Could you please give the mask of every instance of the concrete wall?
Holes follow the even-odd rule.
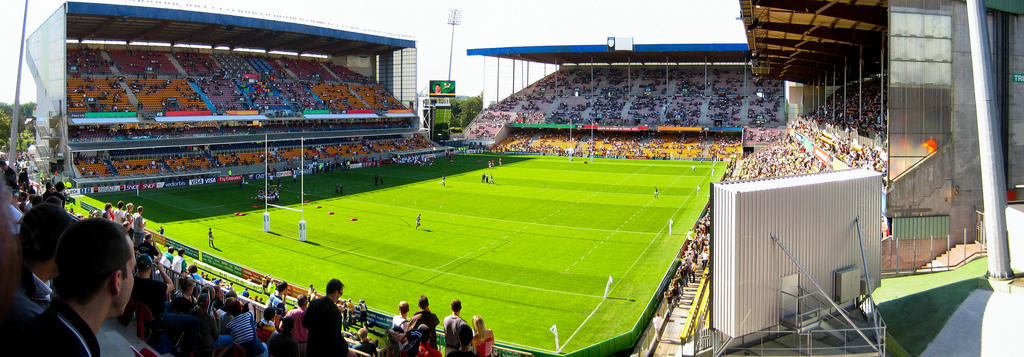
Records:
[[[1018,83],[1010,82],[1009,87],[1009,119],[1009,155],[1006,159],[1008,163],[1008,186],[1024,185],[1024,83]],[[1009,37],[1010,51],[1009,72],[1016,74],[1024,74],[1024,17],[1011,15]],[[1024,200],[1024,197],[1018,196],[1017,200]]]
[[[952,0],[952,46],[953,54],[952,139],[951,144],[917,165],[913,170],[894,182],[889,192],[887,206],[891,216],[950,215],[950,233],[956,242],[963,241],[965,228],[968,242],[975,238],[976,210],[984,211],[983,202],[973,75],[966,3]],[[1010,106],[1009,142],[1003,144],[1009,146],[1007,161],[1007,186],[1024,185],[1024,83],[1011,83],[1009,96]],[[1024,35],[1024,23],[1019,16],[1011,15],[1010,30],[1011,55],[1010,72],[1015,73],[1024,73]],[[997,194],[1006,194],[1001,189]],[[959,186],[959,193],[954,193]]]

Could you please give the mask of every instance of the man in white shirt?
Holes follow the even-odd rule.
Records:
[[[185,262],[184,253],[185,253],[184,249],[178,249],[177,254],[174,258],[171,265],[172,270],[176,272],[181,273],[185,271]]]
[[[399,304],[399,310],[400,314],[394,316],[392,323],[392,328],[396,327],[400,327],[404,331],[408,331],[408,320],[407,315],[410,309],[409,304],[405,301],[401,301]]]

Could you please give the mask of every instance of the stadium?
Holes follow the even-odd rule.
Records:
[[[36,116],[11,123],[30,126],[36,139],[27,151],[7,159],[30,176],[14,193],[31,190],[59,197],[77,221],[112,220],[129,230],[138,258],[165,269],[137,266],[136,280],[168,276],[167,311],[151,307],[133,292],[117,318],[103,321],[94,345],[104,355],[261,355],[289,338],[306,354],[306,335],[281,324],[283,315],[325,301],[340,310],[340,331],[328,330],[352,355],[437,355],[467,347],[445,317],[455,310],[475,332],[471,350],[479,356],[914,355],[1006,355],[1013,349],[994,329],[1011,329],[1021,321],[1020,263],[1010,257],[1024,246],[1019,196],[1024,189],[1022,90],[1021,5],[1011,1],[901,1],[738,0],[747,43],[643,43],[641,38],[609,36],[606,43],[470,48],[464,55],[485,64],[482,108],[466,122],[456,123],[459,78],[438,79],[419,90],[417,42],[404,36],[264,14],[191,5],[64,3],[26,38],[24,59],[36,84]],[[221,327],[225,345],[210,344],[188,328],[165,326],[167,316],[251,318],[260,338]],[[20,287],[47,283],[26,252]],[[429,316],[442,318],[415,335],[398,321]],[[323,329],[309,326],[310,356]],[[197,309],[207,297],[224,308]],[[340,300],[333,289],[333,278],[344,283]],[[27,252],[40,245],[20,237]],[[228,298],[244,307],[232,312]]]

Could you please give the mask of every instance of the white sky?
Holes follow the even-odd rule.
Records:
[[[659,0],[628,2],[613,0],[592,0],[588,2],[540,0],[498,1],[488,0],[377,1],[241,0],[217,0],[215,5],[227,8],[277,14],[411,36],[418,50],[418,91],[422,91],[429,79],[445,79],[448,74],[449,44],[451,40],[451,26],[446,24],[450,7],[463,11],[463,23],[455,28],[452,79],[458,81],[458,95],[475,95],[480,93],[484,85],[484,58],[466,56],[466,49],[473,48],[549,45],[589,45],[604,44],[607,37],[633,37],[636,44],[725,43],[745,43],[738,0]],[[6,11],[0,12],[0,47],[6,50],[0,54],[0,102],[14,103],[16,71],[24,2],[20,0],[7,0]],[[33,0],[28,5],[27,33],[31,34],[64,2],[59,0]],[[35,85],[28,68],[24,65],[21,84],[21,102],[35,101]],[[207,5],[214,3],[200,0],[161,0],[169,3]],[[95,0],[90,2],[125,4],[127,0]]]

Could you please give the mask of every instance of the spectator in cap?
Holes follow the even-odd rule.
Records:
[[[41,313],[50,306],[52,296],[52,282],[59,274],[56,262],[56,250],[60,236],[66,229],[74,223],[74,219],[68,214],[59,208],[52,205],[41,205],[29,210],[22,219],[20,231],[22,259],[22,269],[21,282],[17,289],[7,322],[11,326],[16,326]]]
[[[138,270],[135,276],[135,288],[132,293],[132,298],[137,302],[145,305],[153,315],[154,320],[146,325],[151,328],[164,329],[184,333],[182,352],[196,352],[199,335],[200,320],[195,316],[166,312],[165,296],[173,291],[174,286],[170,277],[161,265],[154,265],[150,256],[143,254],[139,257]],[[161,280],[153,280],[154,270],[160,271]],[[191,311],[191,307],[186,311]]]

